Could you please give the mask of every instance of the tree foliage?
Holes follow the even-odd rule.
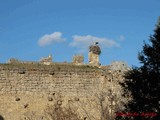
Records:
[[[126,92],[130,91],[133,98],[133,99],[130,103],[126,105],[127,107],[125,113],[131,113],[135,112],[140,114],[137,116],[127,117],[123,117],[123,119],[129,119],[144,120],[148,119],[152,120],[156,120],[158,119],[158,115],[147,115],[142,116],[142,113],[155,113],[159,114],[160,112],[160,18],[159,16],[158,22],[154,31],[154,34],[149,37],[149,39],[150,43],[144,43],[143,50],[138,54],[138,58],[141,64],[142,64],[141,67],[138,67],[134,68],[128,72],[125,76],[126,79],[125,80],[124,84],[122,84],[123,87]],[[120,119],[120,117],[116,117],[119,119]]]

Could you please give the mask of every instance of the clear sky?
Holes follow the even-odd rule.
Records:
[[[160,17],[160,0],[0,0],[0,63],[4,63],[11,58],[15,58],[26,61],[38,61],[42,57],[46,57],[51,53],[53,57],[53,61],[58,62],[65,62],[63,61],[71,62],[73,56],[77,54],[81,54],[85,56],[85,63],[89,62],[88,61],[88,46],[94,42],[99,41],[101,47],[102,53],[100,56],[100,61],[102,65],[107,65],[114,61],[123,61],[127,62],[130,66],[133,65],[139,66],[139,62],[137,58],[138,51],[142,51],[143,42],[144,40],[148,41],[149,36],[152,34],[159,15]]]

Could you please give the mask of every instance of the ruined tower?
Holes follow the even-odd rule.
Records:
[[[99,55],[101,54],[101,50],[99,46],[98,47],[98,42],[95,42],[94,45],[89,46],[89,55],[88,53],[89,64],[95,66],[99,66],[100,65],[99,60]]]
[[[73,58],[73,64],[78,65],[82,65],[84,61],[84,56],[82,55],[75,55]]]

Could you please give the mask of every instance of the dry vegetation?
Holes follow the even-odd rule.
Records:
[[[89,45],[89,49],[90,53],[91,51],[95,54],[100,55],[101,54],[101,50],[99,46],[97,45],[91,45],[90,47]]]

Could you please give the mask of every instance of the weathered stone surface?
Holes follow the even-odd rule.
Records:
[[[100,73],[99,68],[83,65],[84,66],[58,65],[52,65],[48,66],[44,65],[34,65],[20,64],[22,65],[14,64],[16,65],[10,64],[3,64],[5,65],[0,65],[0,85],[1,91],[0,89],[0,94],[5,93],[16,93],[14,94],[22,93],[26,94],[27,93],[37,94],[54,93],[59,93],[63,95],[72,96],[84,96],[89,95],[93,90],[94,92],[94,86],[100,81],[96,80],[100,77],[95,74],[96,73]]]
[[[95,66],[99,66],[100,65],[99,60],[99,55],[97,54],[92,53],[94,52],[89,52],[88,56],[89,60],[89,64]]]
[[[80,65],[82,65],[84,61],[84,56],[80,55],[75,55],[73,58],[73,64]]]
[[[89,64],[95,66],[99,66],[100,65],[99,58],[100,53],[101,55],[101,50],[99,46],[98,47],[98,42],[95,42],[95,44],[90,46],[89,47],[89,51],[88,56]]]
[[[106,69],[85,65],[77,65],[55,64],[47,65],[37,64],[33,64],[0,64],[0,96],[1,94],[0,103],[0,113],[4,118],[6,120],[19,120],[25,113],[30,112],[34,112],[40,115],[42,115],[46,106],[51,105],[55,102],[59,105],[64,105],[70,101],[75,103],[76,102],[81,102],[85,98],[92,98],[98,90],[97,88],[107,87],[108,81],[113,81],[113,76],[115,80],[123,79],[115,73],[111,73]],[[65,99],[58,101],[60,102],[54,101],[57,95],[61,96]],[[22,73],[18,72],[22,71]]]

